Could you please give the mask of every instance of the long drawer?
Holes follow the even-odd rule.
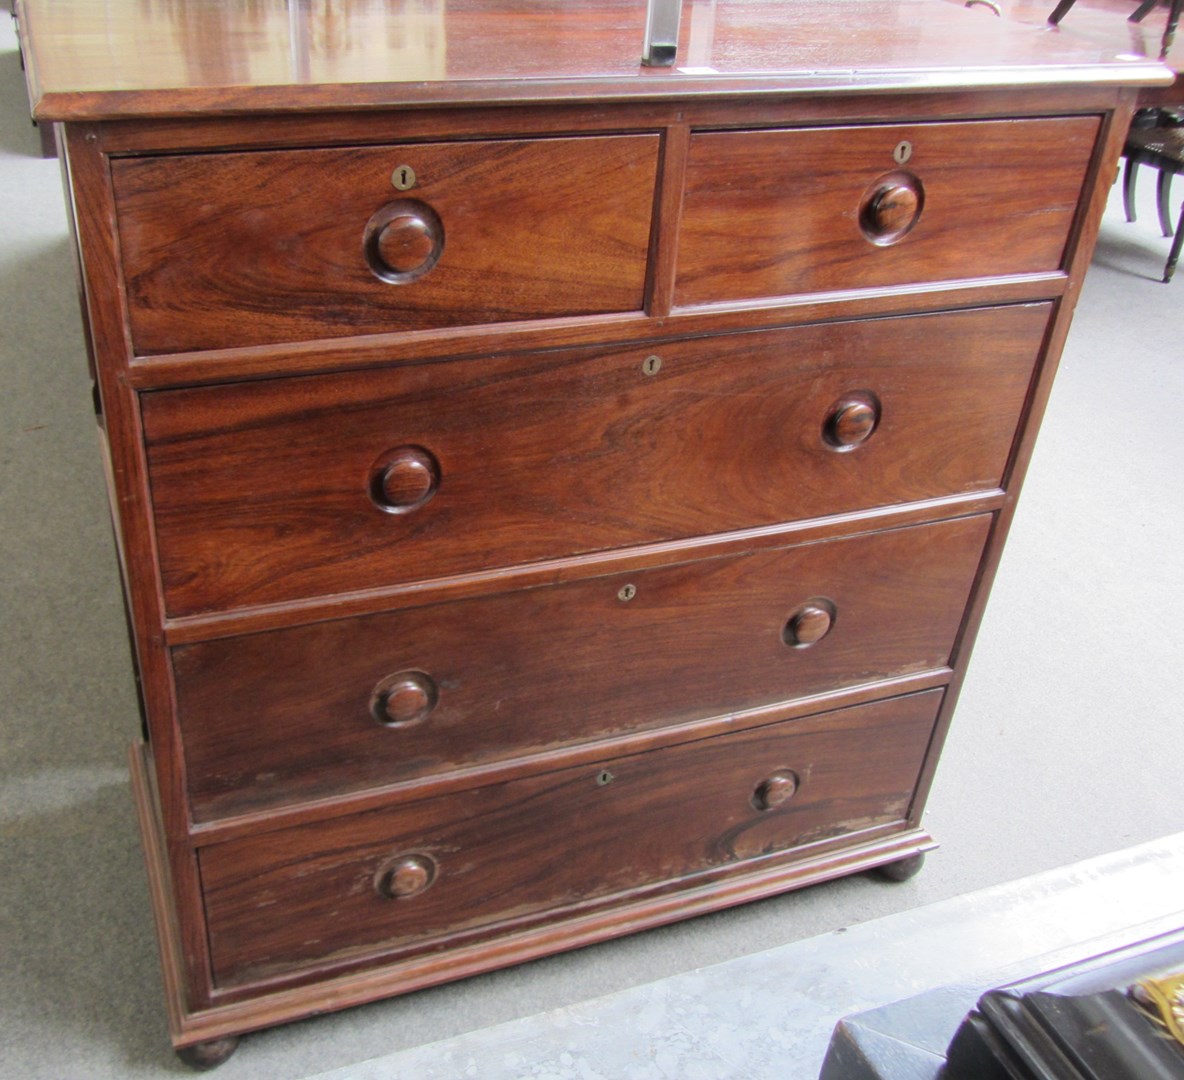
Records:
[[[145,394],[143,411],[164,590],[169,614],[182,615],[313,597],[626,546],[746,528],[997,487],[1001,482],[1049,315],[1049,304],[816,326],[672,343],[645,350],[600,350],[541,354]]]
[[[357,791],[603,737],[720,715],[947,665],[992,518],[980,516],[770,551],[760,551],[560,585],[178,647],[173,650],[174,677],[193,812],[198,821]]]
[[[1098,116],[1076,118],[984,121],[760,131],[702,132],[692,136],[678,251],[676,302],[681,305],[1056,270],[1060,267],[1099,127]]]
[[[168,156],[115,160],[111,166],[134,347],[142,353],[238,346],[565,315],[639,310],[645,291],[659,144],[656,134]]]
[[[462,943],[535,922],[734,870],[753,872],[797,846],[905,820],[942,694],[930,692],[458,793],[397,808],[286,829],[211,846],[199,853],[215,982],[224,988],[317,965],[343,964],[380,953],[387,957]]]

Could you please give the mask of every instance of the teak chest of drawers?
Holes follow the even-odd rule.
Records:
[[[937,2],[868,4],[861,39],[837,48],[826,4],[690,5],[687,70],[638,73],[641,10],[626,3],[585,9],[507,4],[437,13],[433,41],[385,78],[345,76],[417,22],[382,5],[358,4],[350,48],[334,54],[302,6],[233,14],[212,3],[193,15],[141,7],[89,34],[83,8],[29,1],[21,11],[37,116],[60,121],[100,423],[145,712],[145,742],[131,754],[176,1045],[193,1059],[217,1060],[249,1029],[385,996],[879,865],[907,875],[931,843],[920,818],[1118,157],[1135,85],[1166,81],[1167,71]],[[189,62],[181,81],[152,67],[153,51]],[[549,11],[547,47],[522,30]],[[299,45],[308,69],[273,71]]]

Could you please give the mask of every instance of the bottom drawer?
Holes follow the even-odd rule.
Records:
[[[211,846],[199,853],[215,981],[221,988],[241,985],[315,965],[319,968],[464,944],[569,914],[704,882],[705,876],[757,871],[762,858],[772,867],[786,863],[785,852],[797,846],[906,819],[943,693],[935,690],[475,789],[397,807],[277,831]]]

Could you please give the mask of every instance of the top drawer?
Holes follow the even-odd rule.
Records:
[[[139,354],[285,342],[317,338],[558,316],[639,310],[643,302],[659,140],[656,134],[404,145],[383,147],[210,154],[116,160],[112,172],[134,347]]]
[[[696,133],[692,138],[685,189],[675,300],[680,305],[1054,270],[1059,268],[1099,126],[1098,117],[1010,121],[985,121],[789,130]]]

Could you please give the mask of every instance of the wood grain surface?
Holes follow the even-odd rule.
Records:
[[[150,743],[134,766],[175,1042],[186,1045],[445,981],[915,855],[931,844],[920,819],[1077,298],[1137,85],[1167,83],[1170,71],[1102,44],[934,0],[888,0],[837,11],[829,0],[686,0],[679,66],[662,74],[638,68],[643,7],[633,0],[476,2],[21,0],[20,27],[37,116],[65,119],[66,162]]]
[[[910,318],[865,321],[656,345],[643,350],[589,350],[155,393],[142,397],[163,578],[171,615],[270,603],[526,562],[998,487],[1050,312],[1045,304]],[[406,514],[383,513],[371,496],[375,469],[397,468],[414,446],[438,463],[439,483],[428,500]],[[843,453],[834,444],[829,421],[852,392],[870,394],[879,402],[879,422],[867,440]],[[654,375],[645,374],[651,355],[661,363]]]
[[[1119,57],[1123,42],[1089,40],[1069,31],[1055,34],[935,0],[880,0],[839,21],[827,0],[753,3],[742,0],[693,0],[685,4],[678,64],[666,70],[640,67],[646,6],[633,0],[595,0],[577,5],[563,0],[432,0],[394,5],[382,0],[251,0],[250,4],[156,0],[21,0],[22,25],[33,46],[28,52],[30,95],[39,119],[108,119],[124,116],[266,113],[438,102],[610,101],[737,94],[817,94],[950,87],[1008,87],[1170,81],[1170,71],[1149,62]]]
[[[414,144],[379,147],[169,156],[114,160],[112,167],[134,348],[140,353],[152,353],[639,309],[644,297],[659,138],[655,135],[635,135]],[[362,245],[371,217],[395,202],[427,207],[439,220],[445,240],[438,262],[422,277],[401,285],[382,280],[371,270]],[[414,187],[396,191],[391,176],[404,166],[414,171]]]
[[[948,662],[992,516],[977,517],[637,572],[447,604],[177,647],[173,652],[179,721],[183,732],[192,805],[199,821],[440,774],[454,768],[524,755],[609,735],[651,729],[944,666]],[[402,672],[421,672],[438,688],[438,703],[422,723],[392,728],[375,721],[372,696]],[[810,601],[827,603],[835,613],[829,633],[810,647],[796,648],[785,641],[786,624]]]
[[[930,692],[880,703],[450,795],[385,812],[369,813],[212,846],[201,851],[216,982],[225,987],[315,963],[326,968],[380,952],[386,956],[463,943],[477,936],[646,890],[652,893],[814,841],[905,819],[941,695]],[[434,881],[405,900],[385,897],[381,887],[385,872],[409,856],[432,861]],[[757,809],[756,792],[772,774],[790,769],[800,781],[794,797],[772,809]]]
[[[679,248],[676,305],[1051,270],[1060,266],[1100,124],[1098,116],[1060,119],[987,121],[766,131],[696,133],[691,140]],[[920,182],[925,203],[915,227],[894,244],[876,247],[861,230],[861,208],[883,177],[903,172]],[[902,164],[894,154],[907,142],[909,156]]]

